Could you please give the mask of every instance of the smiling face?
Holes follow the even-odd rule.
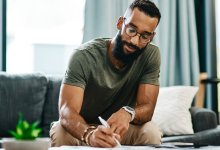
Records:
[[[145,48],[153,38],[154,34],[154,30],[156,29],[158,23],[158,19],[154,17],[151,17],[138,9],[139,8],[134,8],[134,11],[128,10],[126,13],[124,18],[120,17],[117,24],[117,27],[119,30],[118,34],[116,35],[115,42],[113,49],[113,55],[118,59],[125,63],[131,62],[135,59],[143,52]],[[149,39],[145,39],[146,35],[151,35]],[[131,34],[135,32],[136,34]]]

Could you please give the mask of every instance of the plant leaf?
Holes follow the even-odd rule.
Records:
[[[13,131],[9,131],[9,132],[12,136],[17,137],[17,133]]]
[[[31,136],[35,137],[39,137],[38,136],[42,130],[42,129],[39,128],[37,129],[32,130],[31,135]]]
[[[22,129],[27,130],[30,126],[28,122],[27,121],[23,121],[22,124]]]
[[[22,136],[23,134],[23,132],[21,128],[16,128],[16,131],[17,135]]]
[[[9,131],[10,134],[16,139],[21,139],[21,136],[17,134],[17,133],[13,131]]]
[[[21,124],[23,120],[23,117],[21,112],[19,112],[18,116],[19,114],[19,119],[18,124]]]
[[[11,135],[17,139],[23,140],[22,139],[28,140],[26,139],[33,140],[39,136],[42,130],[43,129],[36,127],[39,125],[39,121],[34,122],[33,124],[29,124],[28,121],[24,120],[23,119],[22,115],[23,114],[19,113],[19,120],[17,125],[16,126],[16,130],[14,131],[9,131]]]
[[[34,129],[39,125],[39,121],[35,121],[37,122],[34,122],[31,126],[32,129]]]

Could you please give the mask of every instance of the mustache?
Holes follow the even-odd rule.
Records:
[[[133,48],[134,49],[138,51],[138,50],[142,50],[140,48],[132,44],[125,41],[123,41],[124,44],[128,46]]]

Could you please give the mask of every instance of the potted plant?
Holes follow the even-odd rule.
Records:
[[[16,126],[16,130],[14,131],[9,131],[14,138],[3,138],[2,143],[4,149],[7,150],[48,150],[50,143],[48,138],[38,138],[42,130],[42,129],[38,127],[39,123],[38,121],[35,122],[31,124],[29,123],[25,120],[24,121],[20,112],[19,115],[19,120],[17,125]]]

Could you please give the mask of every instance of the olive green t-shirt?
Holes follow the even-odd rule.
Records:
[[[99,123],[98,116],[102,116],[104,119],[108,119],[112,114],[124,106],[129,106],[134,107],[136,100],[137,90],[139,84],[146,84],[159,85],[160,59],[160,53],[158,47],[151,44],[149,44],[141,55],[134,61],[130,64],[127,64],[121,71],[113,67],[107,54],[107,44],[110,39],[100,38],[88,42],[80,46],[75,53],[71,56],[68,67],[66,71],[65,76],[63,83],[66,84],[80,87],[84,89],[84,95],[82,107],[80,113],[87,122],[88,123]]]

